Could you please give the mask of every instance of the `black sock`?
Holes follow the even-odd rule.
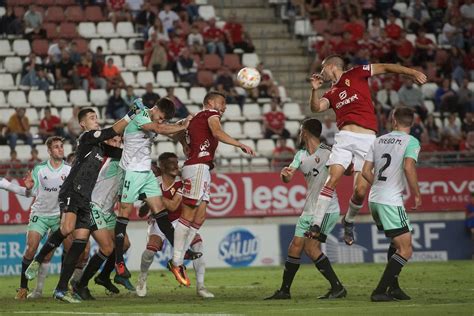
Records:
[[[285,263],[285,267],[283,275],[283,279],[282,284],[280,290],[286,293],[290,293],[290,289],[295,276],[300,266],[300,258],[289,256],[288,256]]]
[[[95,274],[100,268],[103,263],[109,258],[105,255],[99,250],[99,251],[90,258],[86,266],[83,271],[83,273],[80,280],[78,284],[78,287],[87,287],[89,281]]]
[[[35,260],[41,263],[43,262],[45,257],[52,251],[60,245],[67,236],[63,236],[60,230],[61,229],[58,229],[50,235],[47,241],[40,250],[38,254],[36,255]]]
[[[168,211],[167,212],[166,210],[153,215],[160,229],[164,234],[171,245],[174,246],[174,228],[168,218]]]
[[[394,281],[394,279],[397,279],[404,265],[406,264],[407,260],[398,254],[396,252],[391,258],[387,264],[381,279],[374,292],[378,294],[386,293],[387,289]]]
[[[32,259],[27,259],[24,257],[23,256],[22,264],[21,279],[20,284],[20,288],[28,288],[28,280],[26,277],[25,272],[28,267],[32,261]]]
[[[331,289],[336,291],[341,289],[342,285],[334,271],[328,258],[323,252],[317,259],[313,261],[316,267],[323,276],[330,282],[331,288]]]
[[[115,248],[114,250],[108,258],[103,268],[98,277],[103,280],[106,280],[110,279],[110,276],[115,267]]]
[[[64,260],[63,266],[58,284],[57,286],[57,290],[66,291],[68,288],[68,283],[73,273],[78,260],[80,256],[86,247],[87,243],[87,240],[79,239],[75,239],[72,244]]]
[[[391,257],[395,254],[397,249],[394,247],[393,243],[391,243],[388,249],[387,254],[387,261],[390,261]],[[395,278],[394,282],[389,286],[393,289],[398,289],[400,288],[398,280],[398,278]]]
[[[123,245],[124,247],[124,241],[126,233],[126,229],[129,221],[128,218],[122,217],[117,217],[115,229],[115,244],[116,256],[115,261],[116,263],[123,262],[124,260],[123,256],[124,252]]]
[[[61,257],[61,261],[60,274],[61,274],[64,264],[64,259],[65,259],[67,255],[67,251],[63,249],[63,251]]]

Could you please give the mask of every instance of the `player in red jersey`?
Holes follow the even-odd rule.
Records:
[[[251,155],[255,155],[253,149],[236,140],[223,131],[220,120],[226,109],[225,95],[211,91],[204,98],[202,111],[198,112],[191,120],[185,134],[185,144],[187,159],[182,170],[183,188],[183,209],[174,233],[174,248],[173,259],[169,261],[168,268],[175,276],[179,283],[189,287],[190,282],[185,273],[183,264],[184,250],[188,249],[197,232],[205,221],[207,205],[210,199],[209,193],[211,177],[210,170],[214,167],[213,163],[216,149],[220,141],[239,148],[244,152]],[[180,143],[184,143],[183,138]]]
[[[329,175],[324,187],[321,191],[316,205],[314,209],[313,225],[308,233],[309,238],[319,236],[321,223],[334,193],[336,186],[348,167],[352,164],[355,173],[353,194],[349,203],[349,208],[343,220],[344,230],[344,241],[350,246],[354,241],[354,223],[355,217],[362,206],[369,184],[361,175],[364,158],[376,137],[377,129],[377,122],[368,82],[370,76],[392,73],[407,75],[419,84],[424,84],[427,80],[426,75],[413,69],[394,64],[371,64],[360,66],[344,71],[345,65],[343,58],[337,55],[330,55],[322,62],[322,70],[320,74],[314,74],[311,78],[312,91],[310,101],[311,112],[321,112],[332,108],[336,114],[337,125],[340,131],[335,136],[335,143],[332,149],[332,153],[328,161]],[[317,91],[323,82],[332,81],[332,87],[321,97]]]
[[[179,175],[178,158],[175,153],[165,152],[159,156],[158,161],[161,174],[157,179],[163,194],[163,202],[168,212],[168,218],[175,228],[182,211],[182,181]],[[148,271],[154,259],[156,252],[161,250],[166,237],[159,227],[154,219],[150,217],[148,223],[148,240],[145,251],[142,253],[140,272],[136,288],[136,292],[139,297],[145,297],[147,293],[147,288],[146,283]],[[196,275],[197,284],[196,289],[198,295],[204,298],[212,298],[215,296],[204,287],[205,264],[204,257],[193,260],[193,264]],[[191,249],[197,252],[202,253],[203,246],[201,236],[197,233],[191,244]],[[146,204],[140,208],[140,215],[144,216],[150,211]]]

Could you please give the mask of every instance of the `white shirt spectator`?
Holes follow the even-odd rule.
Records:
[[[164,29],[168,31],[169,30],[173,28],[173,24],[174,22],[179,20],[179,17],[176,12],[175,12],[171,10],[167,12],[164,10],[162,10],[158,15],[160,19],[162,22]]]
[[[157,32],[157,39],[160,41],[169,42],[170,39],[169,38],[168,33],[166,29],[164,29],[163,32]],[[156,32],[154,26],[151,26],[148,31],[148,38],[151,38],[151,35]]]
[[[144,2],[144,0],[127,0],[126,2],[130,10],[133,11],[137,12],[140,11],[142,6]]]
[[[469,19],[473,20],[474,18],[474,3],[470,3],[472,4],[463,4],[460,8],[460,12],[463,17]]]
[[[59,47],[58,43],[54,43],[52,44],[51,44],[48,50],[48,56],[53,59],[53,62],[57,62],[61,59],[61,55],[62,53],[60,48]]]
[[[376,100],[382,105],[383,109],[387,110],[391,110],[396,106],[398,105],[399,101],[399,99],[397,91],[393,90],[393,89],[389,91],[385,89],[382,89],[377,92]],[[390,102],[387,101],[390,100]]]
[[[195,44],[202,45],[204,44],[204,40],[202,34],[198,33],[196,34],[190,33],[188,36],[187,40],[188,46],[191,46]]]

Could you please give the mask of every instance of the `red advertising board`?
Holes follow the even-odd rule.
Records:
[[[211,202],[208,209],[208,218],[237,217],[293,216],[299,215],[304,204],[306,192],[306,188],[303,176],[299,173],[289,185],[281,182],[278,173],[270,172],[268,173],[214,173],[211,188]],[[419,211],[456,211],[463,210],[470,199],[470,192],[474,192],[474,168],[418,168],[419,182],[423,204]],[[27,223],[32,199],[22,197],[0,190],[0,224],[12,224]],[[337,189],[342,213],[346,212],[349,199],[352,193],[353,177],[344,177]],[[412,193],[406,192],[406,207],[410,208],[414,203]],[[368,209],[365,203],[362,213],[367,213]],[[134,215],[134,219],[138,218]]]

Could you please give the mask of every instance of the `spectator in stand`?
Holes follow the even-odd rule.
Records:
[[[462,85],[462,81],[467,75],[463,67],[464,58],[464,54],[465,54],[463,50],[453,46],[450,50],[450,53],[448,61],[448,68],[450,72],[447,73],[446,76],[450,76],[457,84],[458,86]]]
[[[155,32],[150,36],[148,41],[145,43],[144,50],[144,66],[149,70],[153,71],[155,75],[158,71],[162,70],[167,69],[168,61],[167,53],[164,46],[158,39],[158,34]]]
[[[105,66],[104,64],[103,72],[103,76],[107,82],[107,89],[111,89],[120,88],[124,86],[125,86],[125,84],[121,75],[120,71],[117,66],[114,65],[114,60],[110,56],[107,60],[107,64]]]
[[[128,111],[128,107],[126,102],[125,101],[121,96],[121,89],[116,87],[113,91],[113,95],[109,97],[108,103],[106,109],[106,118],[117,120],[124,116]]]
[[[148,107],[148,108],[152,108],[160,98],[160,95],[154,92],[152,83],[147,83],[145,88],[147,93],[143,94],[142,98],[144,105]]]
[[[207,52],[210,54],[214,54],[217,52],[223,60],[226,53],[225,40],[225,36],[222,30],[221,30],[215,26],[216,20],[213,18],[209,20],[208,25],[204,30],[203,36],[206,44]]]
[[[377,92],[376,99],[380,104],[385,115],[387,115],[398,105],[399,101],[399,97],[397,91],[393,89],[393,84],[392,80],[386,79],[383,84],[383,89],[381,89]]]
[[[285,124],[286,118],[283,112],[279,110],[280,102],[279,98],[273,98],[271,102],[271,110],[263,115],[263,119],[264,137],[268,139],[273,137],[274,135],[279,137],[286,138],[290,137],[289,131],[285,128]]]
[[[192,57],[189,50],[186,48],[182,49],[176,64],[177,72],[179,76],[181,82],[188,82],[192,86],[196,85],[197,79],[197,70],[198,66],[196,62]]]
[[[70,141],[74,148],[78,145],[76,141],[79,136],[82,132],[82,128],[79,124],[78,119],[78,114],[80,110],[81,109],[77,106],[73,108],[73,112],[72,116],[67,122],[67,137]]]
[[[186,118],[189,114],[189,112],[185,105],[174,93],[174,89],[173,87],[169,87],[165,89],[167,93],[166,97],[173,101],[176,110],[175,115],[176,118]]]
[[[64,137],[65,135],[64,131],[63,126],[59,117],[51,114],[51,108],[47,107],[44,110],[44,118],[40,120],[39,131],[38,132],[44,143],[48,137],[53,136],[59,136]]]
[[[169,37],[168,32],[164,27],[162,21],[159,19],[155,19],[155,24],[154,22],[153,26],[148,29],[148,38],[151,38],[152,34],[156,32],[157,38],[160,42],[165,43],[169,42],[170,38]]]
[[[6,139],[5,135],[7,131],[7,127],[1,120],[0,122],[0,145],[6,145],[7,143],[7,137]]]
[[[227,103],[237,103],[242,108],[245,102],[245,96],[239,94],[235,88],[235,85],[233,75],[229,68],[225,66],[223,66],[218,73],[215,83],[219,90],[226,95],[226,99]]]
[[[134,18],[138,15],[145,2],[145,0],[126,0],[126,4],[128,7],[128,9]]]
[[[9,35],[19,35],[23,33],[23,28],[22,21],[18,18],[16,16],[13,9],[13,6],[9,5],[10,6],[6,6],[6,10],[5,14],[1,17],[0,18],[0,36]]]
[[[474,112],[474,93],[471,88],[470,90],[469,87],[469,80],[465,77],[462,82],[461,86],[458,90],[458,95],[459,99],[458,102],[461,108],[464,113]]]
[[[335,50],[336,53],[349,59],[354,55],[355,55],[359,48],[357,42],[352,39],[352,34],[346,31],[345,31],[342,36],[342,40],[336,45]]]
[[[191,29],[191,25],[189,23],[189,19],[188,15],[186,11],[183,10],[179,12],[179,14],[180,20],[174,22],[173,27],[175,35],[176,34],[184,39],[186,39],[188,34],[189,34]]]
[[[183,7],[186,11],[191,23],[198,19],[199,17],[199,5],[197,5],[195,0],[189,0],[185,1],[181,1],[183,2],[181,3]]]
[[[315,54],[315,58],[310,68],[310,74],[317,73],[320,68],[322,62],[326,57],[335,52],[336,44],[333,42],[330,31],[325,30],[322,35],[322,39],[316,41],[313,47]]]
[[[32,51],[24,61],[21,74],[22,74],[22,78],[23,77],[32,70],[34,70],[36,65],[42,65],[42,61],[40,57],[38,56],[33,52]]]
[[[409,30],[413,33],[417,33],[419,28],[426,27],[427,22],[431,19],[427,8],[424,3],[420,0],[412,1],[405,15],[405,24]]]
[[[26,76],[21,79],[21,85],[33,87],[37,87],[37,89],[47,92],[51,89],[50,88],[54,83],[47,72],[46,72],[44,67],[40,65],[36,65],[34,69],[29,72]]]
[[[34,3],[29,6],[29,10],[25,14],[23,18],[25,26],[25,38],[29,39],[30,41],[35,38],[46,38],[46,31],[42,28],[43,20],[43,14],[38,11],[37,7]]]
[[[80,85],[80,81],[76,69],[75,65],[70,58],[70,55],[65,49],[62,53],[62,58],[60,62],[56,65],[55,70],[55,75],[56,89],[64,89],[68,90],[73,89],[77,89]]]
[[[269,73],[265,72],[263,63],[260,63],[257,67],[257,69],[260,73],[261,77],[261,81],[258,87],[250,91],[251,97],[255,100],[259,98],[279,98],[279,94],[278,87],[274,82]]]
[[[53,43],[49,46],[48,53],[48,57],[49,63],[50,65],[54,65],[60,62],[62,57],[62,52],[67,49],[67,44],[65,40],[64,39],[60,39],[57,43]]]
[[[197,26],[193,25],[191,29],[191,33],[188,35],[187,39],[187,43],[188,47],[190,50],[191,54],[196,54],[200,56],[201,60],[203,59],[205,52],[206,54],[206,49],[204,45],[204,39]]]
[[[417,37],[415,41],[415,49],[414,64],[423,64],[426,62],[434,61],[437,46],[430,38],[426,37],[426,33],[424,28],[419,28],[418,31]]]
[[[33,143],[33,139],[30,130],[29,119],[25,116],[26,110],[23,108],[17,108],[14,113],[10,118],[7,125],[7,137],[10,148],[13,150],[15,149],[18,139],[22,140],[33,148],[34,147]]]
[[[462,32],[462,28],[460,26],[460,22],[459,18],[452,16],[448,22],[444,24],[441,34],[439,37],[439,45],[449,45],[454,46],[460,49],[464,49],[464,40]]]
[[[397,17],[391,12],[388,16],[388,20],[386,25],[385,28],[385,32],[388,37],[394,40],[398,40],[399,39],[401,35],[402,29],[396,22]]]
[[[280,170],[284,167],[289,165],[292,161],[294,157],[295,151],[295,149],[288,146],[287,143],[287,139],[285,138],[280,138],[277,140],[277,144],[272,153],[272,159],[271,164],[272,168],[276,171]]]
[[[321,136],[323,139],[322,141],[328,145],[332,146],[334,143],[335,134],[339,131],[335,122],[328,114],[324,118],[324,124],[322,124],[322,127]]]
[[[352,14],[349,18],[349,22],[348,22],[344,25],[344,29],[345,31],[350,33],[351,34],[351,38],[352,40],[357,42],[358,40],[362,39],[363,36],[365,31],[365,26],[364,21],[359,20],[357,16]]]
[[[79,64],[81,61],[81,55],[77,50],[77,43],[74,41],[70,43],[68,51],[69,52],[71,61],[75,64]]]
[[[460,128],[461,127],[456,124],[456,115],[457,114],[451,113],[448,119],[448,123],[446,125],[443,130],[443,136],[447,138],[448,139],[450,144],[454,147],[455,150],[458,150],[462,139],[462,133]]]
[[[88,91],[95,88],[94,81],[92,77],[91,69],[90,64],[85,56],[81,58],[81,62],[77,67],[77,74],[79,78],[80,82],[80,84],[83,90]]]
[[[463,62],[463,68],[465,69],[467,78],[471,81],[474,81],[474,45],[472,46],[470,46],[467,53],[465,54]]]
[[[174,71],[172,72],[178,73],[177,68],[177,62],[182,52],[186,47],[185,43],[183,39],[177,35],[173,33],[170,34],[170,39],[171,39],[167,46],[168,60],[168,68],[172,70]]]
[[[462,123],[461,129],[465,140],[466,140],[466,145],[469,147],[468,150],[474,150],[474,139],[474,113],[468,112],[465,117]]]
[[[393,54],[392,49],[392,43],[395,41],[387,37],[384,29],[381,30],[381,35],[380,39],[373,42],[374,44],[374,50],[371,52],[374,57],[382,62],[388,62],[392,63],[396,62],[395,54]]]
[[[134,100],[139,97],[134,93],[134,90],[132,86],[130,85],[126,87],[126,93],[124,99],[125,103],[126,103],[128,108],[130,108],[131,107]]]
[[[92,56],[90,52],[86,53],[86,57],[91,68],[91,74],[93,78],[95,87],[99,89],[106,89],[107,85],[107,81],[103,76],[103,71],[105,63],[105,57],[103,54],[103,50],[101,46],[97,46],[96,51]]]
[[[32,148],[30,153],[31,155],[30,159],[28,161],[28,169],[31,170],[35,167],[35,165],[43,161],[39,158],[39,153],[37,149],[36,148]]]
[[[469,21],[472,23],[474,20],[474,2],[471,0],[465,0],[463,5],[460,6],[459,10],[462,17],[468,21]]]
[[[137,28],[138,32],[142,33],[143,32],[148,29],[153,25],[155,24],[156,16],[155,12],[153,12],[152,7],[149,1],[145,1],[143,4],[142,9],[138,14],[135,19],[135,25]]]
[[[247,53],[253,52],[255,50],[253,44],[249,35],[245,32],[242,24],[238,22],[235,13],[232,13],[228,18],[224,26],[224,31],[227,35],[228,43],[231,52],[235,49],[240,49]]]
[[[21,161],[18,157],[16,150],[12,149],[10,153],[9,167],[7,173],[7,177],[10,178],[20,178],[22,177],[23,169],[23,165]]]
[[[175,21],[179,21],[179,17],[177,13],[173,11],[172,12],[172,8],[171,4],[166,4],[165,2],[164,8],[163,10],[159,12],[158,16],[161,21],[163,24],[164,29],[168,32],[174,31],[173,30],[173,25]]]
[[[418,114],[415,114],[415,119],[413,124],[410,130],[410,135],[414,137],[421,143],[422,141],[422,136],[424,132],[424,129],[422,123]]]
[[[439,145],[441,141],[441,133],[440,128],[435,122],[433,114],[429,114],[426,120],[425,127],[428,137],[430,143],[437,145]]]
[[[371,23],[368,26],[368,30],[370,37],[372,40],[376,40],[380,39],[382,34],[381,33],[384,29],[382,26],[382,21],[380,17],[378,16],[374,16],[372,19]]]
[[[107,0],[107,9],[109,13],[109,19],[111,19],[112,23],[116,24],[119,21],[127,21],[131,22],[132,20],[132,16],[127,5],[125,0]]]
[[[448,78],[444,78],[435,93],[434,102],[436,111],[440,112],[440,116],[442,121],[444,120],[444,112],[453,112],[458,111],[461,119],[465,116],[459,105],[459,100],[458,96],[455,91],[451,87],[451,80]]]
[[[419,88],[413,85],[413,79],[406,77],[404,84],[400,89],[398,93],[399,100],[402,105],[407,106],[412,108],[416,111],[423,121],[425,120],[428,112],[424,104],[423,94]]]
[[[410,66],[412,65],[412,61],[414,54],[414,47],[412,43],[407,39],[407,34],[404,29],[402,31],[399,40],[397,41],[396,48],[397,59],[399,63],[406,66]]]

